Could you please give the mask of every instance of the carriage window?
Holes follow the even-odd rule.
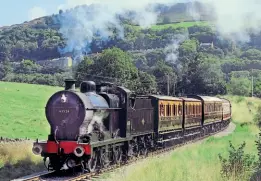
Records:
[[[168,111],[170,111],[169,107],[170,107],[169,103],[167,106],[166,104],[166,112],[167,116],[170,116],[170,112]]]
[[[164,106],[162,103],[160,106],[160,115],[163,116],[165,115],[165,111]]]
[[[173,108],[173,115],[176,116],[176,105],[174,103]]]
[[[178,107],[178,111],[179,115],[182,115],[182,106],[180,104]]]
[[[135,102],[136,99],[134,98],[130,98],[129,105],[130,107],[134,109],[135,105],[136,100]]]

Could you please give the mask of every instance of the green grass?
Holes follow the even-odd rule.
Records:
[[[0,136],[4,137],[13,138],[26,138],[24,137],[33,138],[46,138],[48,134],[50,128],[45,116],[45,106],[48,99],[54,92],[63,88],[55,87],[29,84],[15,83],[4,82],[0,82]]]
[[[201,26],[212,26],[212,23],[207,21],[193,21],[189,22],[181,22],[175,23],[163,24],[153,25],[148,29],[157,30],[161,30],[166,29],[171,27],[172,28],[179,28],[181,27],[186,28],[191,27],[196,25]],[[139,30],[142,28],[139,26],[131,26],[137,30]]]
[[[234,145],[238,145],[246,140],[246,152],[257,155],[257,150],[255,144],[256,137],[259,131],[252,121],[256,112],[257,107],[261,103],[260,99],[235,96],[224,96],[232,101],[232,106],[233,122],[238,126],[233,134],[220,138],[211,137],[204,141],[183,147],[177,149],[168,155],[157,158],[150,158],[138,163],[122,169],[110,175],[109,179],[117,181],[140,181],[138,180],[147,181],[162,180],[166,181],[179,180],[184,180],[188,181],[197,180],[205,181],[214,180],[221,181],[220,169],[221,167],[218,157],[219,152],[226,157],[228,153],[228,141],[231,140]],[[15,83],[0,82],[0,136],[13,138],[18,137],[41,138],[46,139],[49,129],[48,121],[46,121],[44,109],[46,102],[53,93],[63,88],[55,87]],[[38,170],[43,169],[42,164],[40,161],[41,158],[32,156],[31,148],[31,144],[21,145],[18,142],[11,145],[4,143],[0,145],[0,175],[6,175],[6,179],[10,175],[9,170],[14,168],[19,167],[20,171],[13,175],[22,175],[25,171],[21,168],[27,168],[28,174]],[[15,149],[19,146],[19,150]]]
[[[231,134],[222,138],[211,137],[202,142],[189,145],[177,149],[168,155],[157,158],[150,158],[143,161],[120,170],[110,175],[109,176],[109,180],[118,181],[164,181],[193,181],[197,180],[204,181],[221,181],[223,180],[220,174],[221,165],[218,156],[220,154],[226,157],[228,156],[229,140],[231,140],[234,145],[239,146],[244,140],[246,144],[245,152],[250,154],[257,155],[257,151],[255,143],[256,137],[259,131],[257,127],[253,124],[252,119],[258,105],[261,104],[261,100],[254,98],[247,98],[235,96],[225,96],[232,101],[233,122],[237,125],[236,130]],[[247,105],[251,105],[251,113],[248,108]],[[245,178],[241,179],[245,181]]]
[[[176,23],[168,24],[158,25],[154,25],[150,28],[153,30],[160,30],[170,28],[168,27],[174,28],[178,28],[182,27],[186,28],[191,27],[196,25],[201,26],[209,26],[210,24],[211,23],[204,21],[195,22],[197,21],[193,22],[184,22]]]

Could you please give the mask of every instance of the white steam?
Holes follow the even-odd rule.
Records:
[[[212,0],[212,5],[214,6],[216,19],[216,25],[218,29],[218,30],[221,34],[222,35],[226,37],[230,37],[235,40],[244,41],[248,41],[250,36],[249,35],[249,30],[253,31],[252,32],[252,33],[256,33],[260,32],[261,18],[261,1],[259,0],[222,0],[214,1]]]
[[[99,131],[103,133],[105,131],[105,127],[103,123],[103,120],[108,116],[108,112],[102,111],[96,111],[93,116],[92,120],[91,121],[88,125],[87,132],[87,134],[92,133],[92,131],[94,130],[94,126],[96,122],[97,127],[98,125]]]
[[[166,54],[166,56],[165,60],[170,63],[177,65],[180,63],[178,62],[177,62],[179,55],[179,51],[178,51],[180,44],[186,40],[187,38],[188,40],[188,34],[179,34],[175,36],[174,36],[170,44],[166,46],[164,50]]]
[[[67,0],[65,4],[60,5],[58,9],[66,10],[74,7],[74,11],[67,11],[61,15],[61,27],[60,31],[67,40],[67,45],[63,52],[72,52],[73,50],[79,53],[85,52],[90,53],[90,44],[98,31],[101,41],[107,41],[113,33],[108,28],[109,24],[116,28],[119,38],[124,38],[124,29],[116,15],[120,14],[122,15],[127,11],[133,11],[134,13],[132,19],[133,22],[138,24],[143,28],[147,28],[154,24],[156,24],[159,14],[155,9],[155,4],[160,3],[169,6],[169,7],[177,3],[190,3],[186,12],[196,20],[200,20],[201,18],[202,12],[214,18],[214,23],[221,36],[237,41],[249,41],[250,33],[259,33],[261,22],[261,15],[260,11],[261,7],[261,0],[177,0],[144,0],[134,1],[112,0]],[[78,7],[80,5],[90,5],[89,12],[82,6]],[[202,4],[199,9],[198,2]],[[173,53],[171,59],[175,59],[174,55]]]
[[[134,1],[111,0],[106,1],[98,0],[67,0],[66,4],[59,5],[59,9],[65,10],[71,8],[75,8],[71,11],[67,11],[60,16],[61,26],[60,32],[64,37],[67,41],[67,46],[60,52],[70,52],[75,51],[79,53],[89,53],[90,49],[90,44],[92,41],[94,36],[98,31],[100,39],[104,41],[107,41],[109,37],[113,34],[111,30],[108,29],[108,25],[114,27],[118,32],[119,38],[124,38],[123,26],[122,25],[117,17],[120,13],[122,15],[129,11],[133,11],[134,13],[132,21],[137,24],[144,28],[147,28],[152,25],[156,23],[159,12],[154,12],[155,3],[160,3],[167,4],[174,1],[172,0],[156,0],[152,1],[148,0],[142,0],[138,2]],[[86,12],[86,6],[78,6],[81,5],[89,5],[91,8]],[[181,2],[184,0],[176,0],[173,2]]]
[[[218,31],[224,38],[228,38],[237,41],[245,42],[249,41],[250,33],[254,33],[255,34],[260,32],[261,28],[261,11],[260,13],[261,5],[261,0],[199,0],[203,5],[203,9],[214,18],[214,23]],[[200,14],[196,8],[192,3],[190,10],[191,15],[198,21]]]

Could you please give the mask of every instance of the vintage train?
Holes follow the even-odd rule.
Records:
[[[32,150],[34,153],[42,156],[46,162],[47,157],[50,163],[46,164],[48,170],[59,170],[72,168],[79,164],[87,171],[92,172],[99,168],[107,167],[111,164],[118,164],[124,162],[133,157],[144,155],[151,151],[167,147],[208,135],[218,131],[225,127],[229,124],[231,116],[231,103],[227,100],[214,97],[191,95],[184,97],[176,97],[157,95],[136,95],[129,90],[123,87],[108,83],[102,83],[97,85],[92,81],[82,81],[79,92],[75,88],[75,80],[67,79],[65,82],[65,90],[57,92],[51,96],[46,105],[46,116],[51,128],[47,141],[36,141],[33,146]]]

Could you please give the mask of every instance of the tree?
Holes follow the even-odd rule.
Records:
[[[23,60],[20,64],[18,68],[14,71],[17,73],[27,73],[29,74],[39,72],[41,70],[41,66],[37,64],[30,60]]]
[[[90,74],[92,72],[91,68],[91,64],[92,66],[94,62],[91,58],[87,57],[83,57],[85,58],[79,63],[75,69],[75,71],[74,75],[77,81],[80,82],[84,80],[85,80],[89,73]]]
[[[244,77],[238,78],[232,77],[230,82],[227,87],[229,93],[233,94],[234,95],[248,96],[250,95],[251,87],[251,83],[249,79],[247,78],[242,78]]]
[[[5,77],[10,73],[13,71],[13,70],[9,61],[4,61],[1,63],[0,61],[0,80],[1,80]]]
[[[261,60],[261,51],[256,49],[249,49],[243,53],[241,57],[241,58],[245,58],[251,60]]]
[[[153,67],[151,72],[156,78],[158,86],[158,91],[159,93],[167,95],[167,87],[168,81],[169,79],[170,94],[172,94],[173,95],[175,90],[174,89],[175,83],[176,85],[177,77],[173,71],[172,67],[168,66],[164,61],[160,60],[161,61],[158,61],[154,67]]]
[[[98,81],[102,79],[106,81],[110,81],[117,82],[133,90],[135,90],[137,85],[138,77],[138,71],[136,67],[134,66],[133,61],[130,55],[127,53],[118,48],[110,48],[112,49],[108,49],[104,50],[98,58],[94,60],[94,62],[90,64],[86,60],[80,64],[78,67],[79,72],[87,73],[90,75],[95,75],[91,77],[94,78]],[[84,67],[79,67],[79,66],[84,65]]]
[[[157,85],[155,76],[154,76],[142,71],[139,71],[139,79],[137,89],[137,93],[144,94],[155,93],[156,91]]]

